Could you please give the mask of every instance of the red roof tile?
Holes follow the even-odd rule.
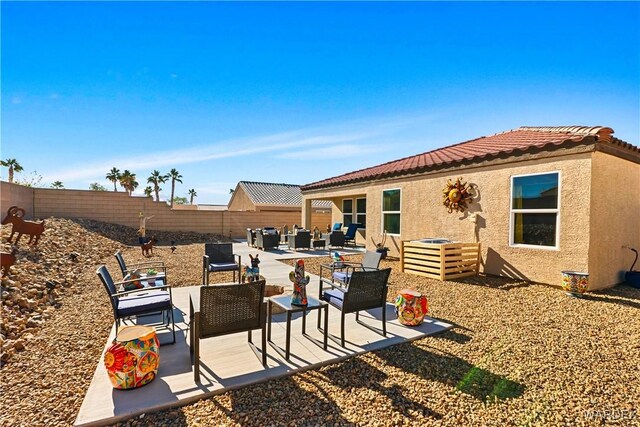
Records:
[[[363,169],[302,186],[302,191],[342,185],[362,181],[369,181],[386,177],[424,172],[434,167],[453,164],[465,161],[480,161],[500,155],[516,155],[532,148],[541,149],[551,149],[566,143],[589,144],[599,142],[614,143],[632,151],[638,152],[638,148],[619,140],[612,138],[613,130],[607,127],[596,127],[569,126],[565,127],[523,127],[486,137],[482,137],[457,144]]]

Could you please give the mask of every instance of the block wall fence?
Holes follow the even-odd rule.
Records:
[[[246,237],[246,229],[269,226],[280,227],[286,224],[291,228],[293,224],[302,224],[301,211],[218,211],[187,209],[182,208],[172,209],[164,202],[156,202],[146,197],[130,197],[124,192],[31,188],[0,181],[1,208],[3,217],[9,207],[15,205],[25,208],[28,218],[45,218],[49,217],[70,218],[85,218],[137,228],[139,224],[139,212],[144,212],[145,216],[153,216],[146,224],[148,230],[171,231],[190,231],[204,233],[215,233],[236,238]],[[331,213],[319,214],[313,213],[312,225],[324,229],[331,220]]]

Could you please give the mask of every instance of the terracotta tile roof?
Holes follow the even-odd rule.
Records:
[[[247,195],[255,205],[299,206],[302,206],[302,197],[299,185],[260,182],[244,181],[240,181],[237,185],[243,188]],[[326,200],[314,200],[311,207],[318,208],[331,208],[333,202]]]
[[[478,138],[442,148],[363,169],[302,186],[302,191],[342,185],[357,182],[374,180],[394,176],[425,172],[433,168],[464,162],[470,162],[486,160],[501,155],[517,155],[531,149],[546,150],[555,148],[564,144],[593,144],[597,142],[613,144],[637,152],[639,148],[612,137],[613,129],[605,127],[566,126],[568,127],[522,127],[490,136]]]

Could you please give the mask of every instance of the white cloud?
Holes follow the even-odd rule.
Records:
[[[128,169],[132,170],[159,169],[168,166],[175,167],[217,159],[227,159],[258,154],[287,159],[331,159],[388,151],[401,141],[394,140],[393,145],[387,142],[381,143],[380,137],[392,135],[398,130],[410,128],[416,122],[429,122],[434,120],[433,116],[408,116],[387,119],[365,120],[338,123],[327,126],[281,132],[276,134],[219,141],[211,144],[142,154],[130,153],[126,156],[103,159],[95,163],[68,164],[62,169],[43,172],[44,179],[67,181],[71,182],[82,180],[95,181],[104,179],[105,165],[109,167],[117,165],[120,170]],[[228,190],[235,187],[236,182],[213,187],[198,187],[198,193],[215,195],[228,194]],[[143,182],[139,179],[141,183],[138,193],[144,188]]]
[[[369,154],[388,150],[388,148],[381,146],[368,146],[352,144],[346,144],[340,145],[322,147],[284,153],[274,157],[288,159],[320,159],[325,160],[360,155]]]

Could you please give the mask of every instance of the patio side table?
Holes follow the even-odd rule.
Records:
[[[327,351],[328,331],[328,303],[319,300],[315,298],[308,296],[308,306],[296,306],[291,304],[291,295],[281,295],[272,297],[268,299],[268,310],[267,341],[277,352],[281,354],[281,349],[274,344],[271,339],[272,308],[274,304],[285,310],[287,317],[286,328],[285,359],[290,360],[290,348],[291,320],[292,314],[296,312],[303,312],[302,323],[302,334],[306,336],[306,314],[308,311],[324,309],[324,332],[323,349]]]

